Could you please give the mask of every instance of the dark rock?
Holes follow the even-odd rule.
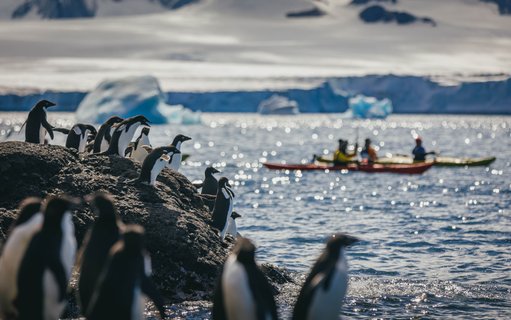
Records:
[[[395,11],[390,11],[379,5],[373,5],[368,7],[361,11],[359,15],[360,19],[367,23],[373,23],[382,22],[386,23],[395,21],[397,24],[402,25],[414,23],[418,21],[436,26],[436,24],[433,19],[427,17],[421,18],[407,12]]]
[[[5,235],[15,215],[18,204],[24,197],[64,193],[77,197],[81,197],[97,191],[105,191],[110,193],[115,201],[121,218],[126,223],[137,223],[143,225],[146,231],[146,245],[151,255],[153,267],[153,280],[169,302],[197,299],[208,299],[215,283],[216,277],[228,253],[226,247],[209,225],[210,214],[193,186],[186,177],[175,171],[164,169],[158,178],[158,185],[153,187],[132,182],[140,170],[140,164],[129,159],[112,156],[78,154],[64,147],[51,145],[40,145],[21,142],[2,142],[0,146],[0,234],[1,240],[5,240]],[[89,206],[85,204],[73,212],[77,241],[81,242],[86,231],[95,218]]]
[[[499,13],[502,15],[511,15],[511,0],[479,0],[483,2],[494,3],[498,6]]]
[[[325,15],[326,13],[317,7],[301,11],[291,12],[287,13],[285,17],[292,18],[299,18],[316,17],[320,17]]]

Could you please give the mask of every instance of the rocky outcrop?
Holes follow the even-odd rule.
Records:
[[[433,26],[437,26],[434,20],[430,18],[426,17],[418,17],[410,13],[402,11],[390,11],[379,5],[373,5],[368,7],[361,11],[359,15],[360,19],[367,23],[371,23],[384,22],[384,23],[395,22],[399,25],[403,25],[420,22],[429,24]]]
[[[146,244],[152,258],[153,268],[153,279],[169,303],[186,300],[208,299],[213,290],[217,275],[228,253],[228,243],[222,243],[217,235],[209,225],[210,214],[192,184],[180,173],[165,168],[158,178],[158,185],[154,187],[131,182],[138,174],[141,165],[129,159],[113,156],[79,154],[72,149],[51,145],[39,145],[20,142],[2,142],[0,146],[0,236],[3,240],[7,229],[15,216],[18,203],[27,196],[35,196],[44,197],[49,194],[65,193],[77,197],[81,197],[99,190],[112,194],[123,222],[141,224],[146,229]],[[81,242],[85,233],[95,218],[88,205],[84,204],[73,211],[77,240]]]

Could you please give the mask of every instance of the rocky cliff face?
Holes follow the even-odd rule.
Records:
[[[84,155],[61,146],[32,144],[21,142],[0,142],[0,238],[4,239],[6,231],[15,216],[19,201],[28,196],[41,196],[63,193],[79,197],[101,190],[112,194],[123,222],[141,224],[146,229],[146,244],[152,258],[153,268],[153,280],[169,302],[198,299],[208,299],[213,289],[216,277],[224,260],[228,253],[228,244],[222,243],[209,224],[210,214],[193,186],[185,176],[165,168],[158,178],[159,183],[156,187],[135,184],[130,181],[138,176],[140,165],[130,160],[116,156]],[[85,233],[95,218],[88,204],[73,211],[77,240],[81,242]]]

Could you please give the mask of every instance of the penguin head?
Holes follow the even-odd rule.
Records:
[[[141,134],[141,135],[145,135],[148,136],[150,131],[150,127],[144,127],[143,129],[142,127]]]
[[[117,116],[112,116],[104,123],[111,126],[114,124],[119,123],[123,121],[123,119]]]
[[[234,221],[236,218],[242,217],[241,215],[234,211],[232,211],[231,216],[231,217]]]
[[[47,100],[42,100],[38,102],[35,107],[38,108],[46,108],[51,107],[56,105],[56,104]]]
[[[128,122],[132,123],[136,123],[138,122],[142,125],[146,125],[144,126],[150,127],[150,122],[145,116],[141,115],[138,115],[129,119],[130,121]]]
[[[240,263],[245,264],[255,264],[255,246],[250,240],[246,238],[240,237],[238,241],[236,243],[235,247],[233,251],[237,256],[237,259]]]
[[[359,239],[355,237],[345,234],[341,233],[337,233],[337,234],[332,235],[329,239],[327,243],[327,251],[331,254],[337,254],[341,249],[349,246],[359,241]]]
[[[145,230],[142,226],[134,224],[129,224],[131,225],[126,225],[123,234],[123,238],[124,246],[125,250],[130,252],[137,253],[143,251],[145,246],[144,241],[144,234]]]
[[[224,186],[231,187],[230,183],[229,185],[229,180],[225,177],[221,177],[218,182],[218,184],[219,188],[226,187]]]
[[[44,211],[44,220],[43,229],[50,228],[60,228],[61,222],[64,215],[67,212],[74,206],[79,204],[81,202],[77,199],[66,195],[59,195],[57,196],[51,196],[47,197],[45,206]]]
[[[207,175],[212,175],[216,173],[220,173],[220,171],[215,168],[210,166],[206,168],[205,173]]]
[[[117,219],[117,212],[112,199],[110,195],[106,193],[102,192],[97,192],[97,193],[85,197],[85,200],[90,203],[93,210],[98,216],[99,220],[106,221],[116,223]]]
[[[89,130],[90,134],[94,136],[95,137],[97,133],[97,131],[95,127],[91,125],[87,124],[88,125],[84,125],[86,130]]]
[[[16,220],[13,224],[13,228],[14,227],[18,226],[26,222],[32,218],[35,214],[41,211],[42,199],[35,197],[28,197],[21,202],[19,206],[19,212]]]
[[[164,148],[164,153],[170,156],[174,154],[178,154],[181,153],[180,150],[173,146],[169,146]]]
[[[176,146],[180,141],[181,143],[185,141],[191,140],[191,138],[187,136],[180,134],[178,134],[174,139],[172,143],[172,145]]]

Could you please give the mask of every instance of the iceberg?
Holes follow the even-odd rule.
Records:
[[[75,114],[76,120],[82,123],[102,123],[112,116],[115,115],[126,118],[141,114],[145,116],[154,124],[162,124],[166,123],[181,124],[196,124],[201,122],[201,117],[200,113],[196,113],[180,105],[169,105],[165,103],[166,97],[165,93],[162,91],[156,78],[151,76],[138,76],[119,79],[106,80],[102,82],[82,100]]]
[[[370,97],[359,94],[349,99],[349,110],[346,112],[351,113],[352,118],[374,118],[383,119],[393,112],[392,102],[386,98],[379,100],[374,97]]]
[[[263,114],[271,114],[290,115],[299,113],[298,104],[296,101],[288,99],[288,98],[280,95],[274,94],[269,98],[265,100],[261,101],[258,107],[258,113]]]

